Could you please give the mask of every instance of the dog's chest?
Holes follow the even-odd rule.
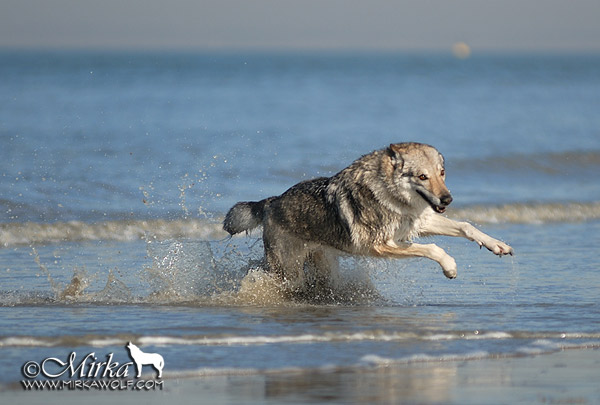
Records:
[[[415,226],[417,219],[409,216],[402,216],[397,219],[395,228],[392,232],[392,238],[396,241],[406,242],[417,236],[416,227]]]

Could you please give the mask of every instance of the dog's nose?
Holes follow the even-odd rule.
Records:
[[[450,204],[453,200],[452,196],[449,194],[444,194],[440,199],[441,203],[446,206]]]

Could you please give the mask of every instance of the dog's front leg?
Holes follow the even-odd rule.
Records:
[[[376,246],[372,249],[372,254],[377,257],[392,258],[421,257],[425,257],[433,260],[439,263],[443,270],[445,276],[452,279],[457,276],[457,267],[454,259],[450,256],[441,248],[434,244],[427,244],[405,243],[398,245],[392,240],[391,240],[384,244]]]
[[[426,236],[431,235],[436,235],[462,237],[476,242],[479,246],[483,246],[495,254],[500,256],[502,255],[513,254],[513,250],[511,246],[488,235],[466,222],[455,221],[438,214],[433,214],[422,220],[421,227],[419,230],[420,235]]]

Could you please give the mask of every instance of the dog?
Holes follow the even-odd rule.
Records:
[[[508,244],[489,236],[468,223],[455,221],[442,215],[453,199],[445,183],[444,157],[431,145],[409,142],[393,144],[386,148],[364,155],[332,177],[322,177],[298,183],[279,196],[270,197],[256,202],[238,202],[228,211],[223,222],[223,229],[231,235],[249,231],[262,225],[266,267],[283,279],[291,291],[303,291],[321,283],[326,285],[335,281],[337,269],[337,256],[344,254],[369,256],[388,258],[425,257],[438,262],[445,276],[453,280],[457,275],[457,267],[454,259],[436,244],[419,244],[411,242],[415,237],[438,235],[464,237],[500,256],[514,253]]]
[[[158,373],[158,378],[162,378],[162,370],[164,366],[164,359],[160,354],[156,353],[145,353],[138,348],[137,346],[130,342],[125,346],[129,350],[130,356],[133,360],[136,366],[137,373],[136,377],[139,378],[141,377],[142,367],[144,365],[151,365],[155,368]]]

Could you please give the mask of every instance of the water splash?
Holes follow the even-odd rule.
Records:
[[[58,301],[71,301],[76,300],[82,297],[85,290],[90,285],[90,279],[83,268],[75,267],[71,280],[68,284],[64,285],[55,281],[46,265],[42,262],[38,253],[34,246],[32,249],[32,253],[35,262],[41,271],[46,275],[55,299]]]
[[[49,282],[50,294],[29,294],[18,291],[18,298],[9,294],[1,298],[1,305],[22,305],[48,302],[57,304],[90,303],[101,305],[126,304],[190,305],[195,306],[274,306],[335,305],[362,305],[384,301],[372,282],[370,273],[388,262],[372,262],[368,259],[345,257],[340,260],[340,281],[334,286],[322,286],[316,283],[300,293],[291,291],[283,279],[264,268],[262,239],[250,238],[241,238],[218,241],[171,240],[163,241],[150,240],[146,242],[147,258],[152,262],[135,273],[128,272],[127,276],[120,275],[117,267],[92,273],[83,266],[73,266],[71,276],[66,278],[68,269],[51,269],[55,274],[44,264],[35,248],[32,254],[36,263]],[[57,281],[57,277],[64,278],[64,282]]]
[[[34,261],[38,266],[41,271],[46,275],[51,288],[54,293],[57,294],[60,290],[60,286],[56,283],[46,265],[42,263],[39,255],[35,247],[32,247],[32,256],[34,257]]]

